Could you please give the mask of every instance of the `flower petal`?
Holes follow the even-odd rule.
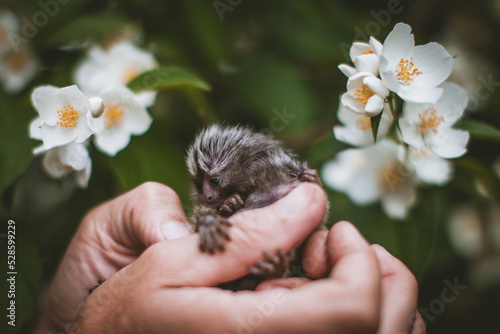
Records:
[[[384,106],[384,99],[377,95],[373,95],[368,101],[365,107],[365,114],[370,117],[373,117],[377,115],[383,110]]]
[[[77,183],[81,188],[87,188],[89,180],[91,175],[92,169],[92,164],[90,158],[89,161],[85,169],[76,172],[75,175]]]
[[[353,202],[359,205],[367,205],[373,203],[379,199],[381,195],[380,189],[377,183],[377,181],[373,174],[367,171],[362,171],[364,172],[357,173],[355,178],[351,180],[349,187],[346,192],[350,198]]]
[[[373,37],[370,37],[369,42],[370,45],[372,50],[373,50],[375,54],[379,55],[382,53],[383,47],[382,43],[378,41],[378,40]]]
[[[363,83],[367,85],[374,93],[385,99],[385,97],[389,95],[389,92],[383,81],[373,76],[367,76],[363,79]]]
[[[426,103],[435,104],[442,95],[443,93],[443,89],[438,87],[420,86],[411,85],[409,86],[404,85],[400,85],[399,90],[396,92],[404,101],[412,103]]]
[[[374,144],[373,139],[371,128],[370,131],[362,131],[354,127],[347,127],[335,126],[333,130],[335,138],[339,141],[352,145],[357,146],[361,146],[370,144]]]
[[[90,102],[88,97],[75,85],[65,87],[61,88],[58,93],[58,97],[63,105],[67,105],[71,106],[77,110],[80,114],[80,115],[85,117],[90,110]],[[80,117],[81,121],[83,117]]]
[[[418,127],[414,125],[409,123],[405,117],[402,117],[399,121],[399,125],[401,130],[402,140],[409,145],[413,147],[418,151],[425,148],[425,143],[421,134]]]
[[[411,28],[409,25],[402,23],[397,23],[393,29],[386,38],[384,42],[382,52],[382,56],[386,59],[388,64],[392,69],[394,71],[401,58],[406,59],[408,54],[415,46],[413,33],[411,35]]]
[[[361,55],[365,52],[368,51],[372,51],[370,45],[366,43],[360,42],[354,42],[351,47],[350,50],[350,55],[351,61],[355,62],[356,58]]]
[[[452,173],[452,164],[447,160],[439,157],[429,151],[423,150],[419,152],[415,150],[410,150],[409,161],[415,169],[415,172],[418,178],[424,182],[429,184],[442,185],[446,183],[450,180]]]
[[[78,171],[82,170],[86,168],[90,159],[89,153],[86,147],[82,144],[71,143],[67,145],[59,148],[59,157],[61,162],[65,165],[69,166]]]
[[[76,143],[82,143],[90,137],[94,132],[94,131],[90,126],[87,119],[86,118],[87,122],[79,122],[79,124],[77,124],[78,130],[76,131],[77,133],[75,140]]]
[[[54,178],[60,178],[68,174],[72,170],[62,163],[61,162],[59,156],[59,148],[53,148],[55,149],[48,150],[44,157],[42,161],[42,165],[44,169],[48,175]]]
[[[41,118],[40,117],[36,117],[30,124],[29,129],[30,138],[35,139],[42,140],[41,126],[43,125],[43,122]]]
[[[469,139],[469,133],[465,131],[453,129],[449,128],[450,129],[442,129],[438,135],[433,136],[429,136],[429,140],[426,141],[431,143],[431,150],[437,155],[443,158],[456,158],[461,156],[467,151],[466,147]]]
[[[339,104],[337,112],[337,117],[340,122],[345,125],[351,125],[356,123],[360,116],[360,114],[352,112],[344,107],[341,102],[341,96],[339,99]]]
[[[358,72],[367,72],[373,74],[373,75],[378,76],[379,72],[379,58],[377,55],[373,54],[368,54],[364,55],[361,55],[357,57],[356,58],[356,68]]]
[[[57,111],[63,108],[62,103],[58,100],[57,95],[57,89],[56,91],[49,89],[45,89],[38,92],[38,94],[33,93],[33,98],[34,104],[43,122],[49,125],[55,126],[59,119]]]
[[[94,143],[99,150],[104,153],[110,156],[114,156],[120,151],[127,147],[130,142],[131,138],[131,134],[126,131],[122,131],[119,129],[109,129],[111,130],[101,133],[96,133],[94,136]]]
[[[443,94],[440,98],[435,105],[435,109],[438,114],[444,118],[444,124],[451,126],[462,116],[467,105],[468,101],[467,93],[461,88],[453,83],[449,83],[445,82],[439,87],[443,89]]]
[[[392,67],[387,58],[383,56],[380,56],[379,62],[379,66],[380,76],[382,80],[388,89],[396,93],[398,93],[398,92],[400,88],[400,84],[398,80],[397,79],[395,72],[395,67]]]
[[[51,149],[51,148],[65,145],[75,140],[78,134],[78,133],[71,128],[62,127],[58,125],[54,126],[46,125],[48,124],[43,124],[41,129],[43,142],[46,149]]]
[[[409,57],[412,58],[416,69],[423,73],[413,78],[412,85],[429,87],[433,87],[441,84],[448,78],[452,71],[453,63],[453,59],[441,44],[432,42],[425,45],[417,46],[410,52]]]
[[[338,65],[339,70],[347,77],[349,78],[350,77],[357,73],[357,69],[353,67],[346,64],[342,64]]]
[[[404,219],[407,215],[409,208],[415,204],[416,200],[416,191],[414,186],[409,184],[398,189],[398,191],[384,193],[381,200],[382,206],[384,210],[388,216],[394,219]]]
[[[365,105],[361,102],[348,93],[346,93],[342,96],[341,101],[341,103],[343,107],[352,112],[360,114],[363,114]]]

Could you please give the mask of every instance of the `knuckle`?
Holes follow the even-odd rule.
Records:
[[[134,195],[139,196],[137,197],[153,198],[161,196],[161,197],[174,198],[178,198],[177,193],[171,188],[164,184],[152,181],[148,181],[143,183],[133,190]]]

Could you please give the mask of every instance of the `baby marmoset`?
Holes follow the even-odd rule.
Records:
[[[298,161],[294,154],[283,147],[281,143],[263,134],[253,132],[250,128],[239,126],[228,126],[212,125],[201,132],[188,150],[187,165],[192,182],[191,193],[194,205],[191,221],[200,236],[199,246],[202,251],[212,253],[225,250],[225,243],[230,241],[230,224],[227,218],[236,213],[269,205],[283,197],[302,182],[314,182],[321,184],[315,170],[309,168],[307,163]],[[266,260],[257,261],[255,266],[249,268],[250,274],[243,279],[223,286],[233,290],[252,289],[261,281],[267,278],[291,276],[291,266],[294,260],[299,260],[294,252],[287,254],[279,250],[277,254],[264,253]]]

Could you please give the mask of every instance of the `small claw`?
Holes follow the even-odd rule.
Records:
[[[279,264],[280,260],[280,258],[283,258],[280,254],[281,251],[284,255],[284,252],[280,250],[278,252],[278,256],[275,255],[267,251],[264,252],[264,257],[270,262],[274,264]]]
[[[225,246],[223,241],[220,235],[216,233],[215,232],[212,236],[213,244],[215,244],[216,248],[216,250],[223,251],[225,250]]]
[[[308,182],[322,184],[320,178],[319,178],[317,170],[313,169],[309,169],[304,171],[298,176],[298,180],[304,182]]]
[[[260,269],[257,268],[253,266],[250,266],[247,268],[250,273],[254,275],[259,276],[260,274]]]
[[[220,209],[219,211],[224,212],[232,213],[231,212],[233,211],[229,205],[227,204],[223,204]]]
[[[227,229],[225,226],[219,226],[219,229],[218,230],[221,235],[227,240],[231,240],[231,238]]]

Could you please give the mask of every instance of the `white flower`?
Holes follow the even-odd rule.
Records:
[[[381,200],[383,209],[391,218],[402,219],[407,215],[408,209],[416,202],[416,186],[417,180],[413,172],[404,166],[402,162],[404,155],[404,147],[388,140],[383,140],[374,145],[358,149],[350,149],[340,152],[335,159],[327,163],[322,170],[322,178],[327,186],[339,191],[346,193],[353,202],[359,205],[367,205]]]
[[[12,12],[5,10],[0,10],[0,54],[12,49],[13,47],[10,39],[12,34],[17,34],[19,30],[20,26],[19,20]]]
[[[463,155],[466,151],[466,146],[470,135],[465,131],[453,129],[452,127],[457,120],[461,117],[467,104],[467,96],[465,91],[456,85],[451,83],[443,83],[441,87],[443,94],[436,104],[416,104],[406,103],[403,108],[403,116],[399,122],[402,133],[403,141],[412,146],[417,150],[428,149],[438,156],[444,158],[455,158]]]
[[[16,51],[12,50],[5,53],[0,62],[0,79],[6,91],[13,94],[20,92],[37,73],[38,63],[32,52],[27,48],[20,48]]]
[[[399,95],[404,101],[415,103],[434,103],[442,96],[442,89],[437,87],[447,79],[452,70],[453,60],[444,47],[437,43],[429,43],[425,45],[415,47],[414,38],[411,32],[411,27],[402,23],[398,23],[384,41],[382,53],[380,57],[380,76],[388,88]]]
[[[66,176],[73,171],[75,171],[75,175],[78,185],[83,188],[86,188],[91,174],[92,168],[91,158],[85,145],[84,144],[70,143],[71,144],[53,148],[47,151],[42,161],[42,165],[45,170],[51,177],[58,179]]]
[[[72,142],[81,143],[85,141],[93,132],[89,123],[91,119],[90,115],[91,107],[88,99],[75,85],[62,88],[50,86],[44,86],[36,88],[32,94],[32,101],[35,108],[38,112],[43,123],[39,123],[40,127],[40,134],[45,149],[66,145]]]
[[[142,104],[138,102],[134,94],[128,89],[124,87],[119,87],[105,92],[100,95],[104,102],[106,107],[102,116],[94,120],[95,132],[93,140],[97,148],[103,152],[111,156],[115,156],[118,152],[126,147],[129,143],[132,135],[140,135],[146,132],[152,123],[152,119]]]
[[[364,116],[372,117],[378,115],[383,110],[385,99],[389,93],[383,82],[372,74],[365,72],[361,72],[349,77],[347,84],[347,92],[341,97],[341,104],[347,109],[353,112],[366,115]]]
[[[105,91],[117,87],[126,85],[136,77],[143,72],[157,67],[157,63],[152,54],[138,48],[128,41],[122,41],[113,45],[109,50],[105,50],[97,46],[91,48],[86,58],[77,68],[75,74],[75,81],[80,88],[89,96],[96,96]],[[144,106],[148,107],[154,104],[156,96],[156,92],[145,91],[137,94],[139,100]]]
[[[368,72],[376,76],[380,75],[379,74],[379,57],[382,51],[382,45],[379,41],[372,37],[370,37],[369,44],[365,43],[358,42],[354,42],[350,50],[350,57],[355,67],[350,66],[346,64],[340,64],[338,67],[348,78],[359,72]]]
[[[411,147],[410,148],[410,153],[408,157],[408,161],[414,168],[416,176],[422,181],[429,184],[439,185],[443,185],[451,179],[453,168],[451,162],[436,155],[429,150],[425,149],[418,151]]]
[[[371,124],[371,118],[360,114],[354,113],[339,104],[337,115],[338,119],[344,126],[335,126],[333,130],[336,139],[345,143],[357,146],[362,146],[372,144],[374,143]],[[393,121],[393,117],[390,111],[388,104],[386,104],[380,121],[377,136],[377,141],[385,137]]]
[[[465,204],[452,210],[453,213],[448,223],[448,230],[451,243],[454,248],[459,254],[468,258],[473,258],[477,256],[482,252],[483,248],[484,233],[483,226],[485,225],[477,208],[470,204]]]

